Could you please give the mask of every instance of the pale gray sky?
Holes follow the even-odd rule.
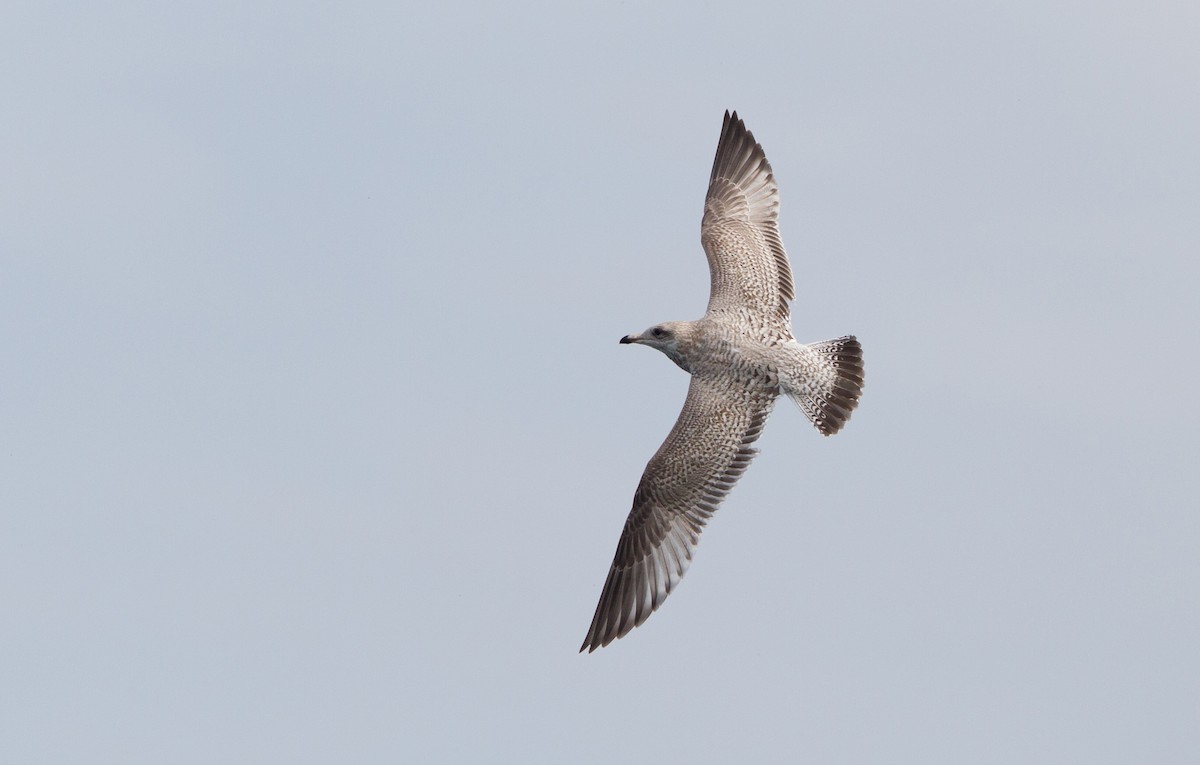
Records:
[[[453,762],[1194,763],[1200,760],[1200,366],[1194,350],[1200,328],[1200,13],[1194,3],[667,3],[416,5],[16,3],[0,23],[0,327],[0,762],[13,763]],[[766,149],[782,191],[781,229],[796,273],[795,332],[804,341],[856,333],[865,346],[867,385],[861,407],[842,435],[822,439],[793,405],[780,401],[753,465],[712,523],[684,584],[646,625],[596,655],[577,655],[641,470],[675,419],[688,380],[660,355],[616,341],[654,322],[702,314],[708,279],[697,228],[724,109],[737,109]]]

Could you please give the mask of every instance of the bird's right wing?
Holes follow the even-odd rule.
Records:
[[[588,634],[580,650],[593,651],[627,634],[660,606],[685,573],[706,523],[758,451],[751,446],[760,434],[777,392],[765,384],[735,396],[718,382],[694,375],[683,409],[668,437],[647,465],[634,496],[633,507],[627,519]]]

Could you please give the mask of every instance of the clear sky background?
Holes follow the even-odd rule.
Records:
[[[0,760],[7,763],[461,762],[1194,763],[1200,760],[1200,97],[1200,7],[1193,2],[477,3],[21,3],[5,7],[0,33],[0,595]],[[700,316],[709,280],[698,236],[705,187],[725,108],[738,110],[765,148],[782,190],[781,228],[797,278],[794,330],[801,341],[856,333],[864,346],[868,386],[846,431],[824,439],[784,400],[758,443],[763,451],[711,524],[684,584],[646,625],[595,655],[578,655],[642,467],[668,432],[688,379],[658,353],[616,341],[657,321]]]

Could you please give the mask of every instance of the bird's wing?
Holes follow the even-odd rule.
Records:
[[[788,303],[795,296],[790,266],[778,230],[778,189],[764,152],[737,114],[726,112],[709,184],[701,230],[701,240],[710,266],[711,286],[708,313],[733,312],[761,319],[764,324],[790,323]]]
[[[694,376],[682,412],[667,438],[647,465],[634,496],[633,507],[627,519],[588,634],[580,650],[593,651],[627,634],[660,606],[685,573],[706,523],[758,451],[750,446],[760,434],[777,392],[765,379],[761,386],[731,390],[727,382]]]

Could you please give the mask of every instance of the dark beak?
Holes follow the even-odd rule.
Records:
[[[630,344],[635,342],[635,338],[629,335],[626,335],[620,339],[619,344]]]

